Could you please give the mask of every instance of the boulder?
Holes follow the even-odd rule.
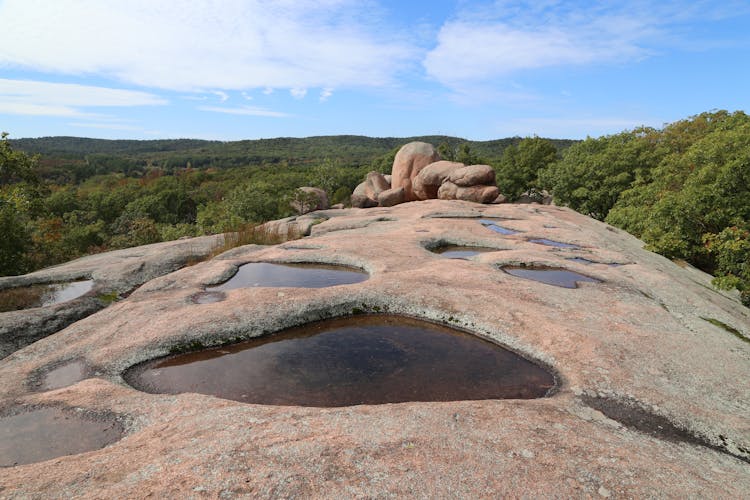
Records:
[[[417,175],[412,183],[414,195],[420,200],[432,199],[436,199],[438,190],[443,181],[449,177],[455,170],[463,168],[465,164],[442,160],[430,164],[423,168]]]
[[[364,181],[357,186],[351,196],[351,206],[355,208],[369,208],[377,206],[378,203],[376,199],[372,199],[368,197],[366,193],[367,185],[367,181]]]
[[[322,189],[314,187],[300,187],[295,192],[293,200],[290,202],[290,206],[299,214],[303,214],[317,210],[324,210],[329,208],[329,202],[326,192]]]
[[[403,146],[397,153],[394,160],[392,171],[391,187],[396,188],[403,187],[405,192],[405,201],[413,201],[417,199],[413,192],[412,184],[413,180],[423,168],[441,159],[436,149],[430,144],[422,142],[412,142]]]
[[[478,203],[490,203],[497,199],[499,195],[499,189],[495,186],[491,186],[479,185],[466,187],[457,185],[447,180],[440,186],[438,193],[438,198],[448,200],[453,199]]]
[[[405,191],[403,187],[394,188],[383,191],[378,195],[378,202],[380,206],[385,207],[390,207],[399,204],[403,203],[405,200]]]
[[[368,198],[373,200],[377,200],[380,193],[391,188],[390,184],[380,172],[372,171],[367,174],[365,182],[365,192]]]
[[[465,187],[479,185],[495,185],[495,171],[489,165],[471,165],[462,168],[456,169],[449,175],[448,180],[457,185]]]

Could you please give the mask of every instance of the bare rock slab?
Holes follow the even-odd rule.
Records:
[[[713,291],[709,276],[644,250],[641,240],[563,207],[515,204],[485,205],[455,200],[430,200],[369,209],[329,210],[307,238],[271,247],[240,247],[224,255],[150,280],[124,299],[0,360],[0,415],[14,414],[14,407],[54,408],[91,415],[117,415],[121,438],[99,449],[1,469],[0,496],[10,498],[70,497],[127,498],[151,494],[158,497],[608,497],[744,498],[750,490],[750,341],[750,312],[731,294]],[[319,320],[363,313],[398,314],[458,328],[506,348],[549,370],[557,378],[556,390],[539,399],[490,399],[360,405],[327,408],[252,404],[191,392],[164,394],[142,392],[127,384],[122,375],[132,366],[174,353],[256,338]],[[370,278],[357,283],[312,289],[255,287],[227,290],[213,300],[195,302],[193,297],[230,278],[240,266],[252,262],[333,264],[365,270]],[[566,269],[596,279],[567,288],[509,275],[503,267]],[[51,390],[38,382],[61,368],[79,362],[89,368]],[[445,246],[493,248],[468,260],[447,259],[428,249]],[[492,220],[516,233],[507,235],[489,231],[481,221]],[[532,243],[542,239],[570,245],[558,247]]]

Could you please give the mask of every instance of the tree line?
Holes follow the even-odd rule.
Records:
[[[682,259],[714,275],[716,287],[739,289],[744,304],[750,303],[750,117],[743,112],[712,111],[669,124],[660,129],[644,127],[578,142],[531,137],[478,142],[443,136],[404,138],[371,138],[356,136],[285,138],[230,142],[183,140],[139,141],[110,141],[74,138],[49,138],[9,141],[4,134],[0,143],[0,234],[7,235],[0,243],[0,275],[23,273],[88,253],[179,238],[235,230],[245,225],[292,215],[289,202],[297,187],[307,185],[325,188],[334,203],[347,202],[352,191],[370,169],[388,173],[398,147],[414,139],[437,144],[443,158],[470,164],[485,163],[495,168],[499,189],[511,202],[521,197],[541,197],[545,190],[553,194],[556,203],[617,226],[646,241],[647,248],[673,259]]]

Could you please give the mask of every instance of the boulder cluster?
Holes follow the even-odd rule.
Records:
[[[374,171],[367,174],[366,180],[356,187],[351,197],[352,207],[367,208],[378,206],[387,207],[410,201],[433,199],[460,200],[481,203],[493,203],[501,196],[495,182],[495,173],[491,166],[485,165],[472,165],[442,160],[436,149],[430,144],[422,142],[411,142],[402,147],[395,156],[391,175],[385,175]]]

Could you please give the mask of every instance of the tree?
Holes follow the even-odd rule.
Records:
[[[0,136],[0,236],[0,275],[20,274],[28,270],[29,264],[27,253],[31,246],[31,235],[30,222],[40,207],[43,189],[36,171],[36,158],[29,157],[24,153],[12,149],[7,138],[8,134],[4,132]]]
[[[652,130],[643,128],[599,138],[589,138],[572,146],[565,151],[561,160],[552,164],[540,171],[539,178],[541,187],[552,192],[556,203],[567,206],[599,220],[603,221],[622,193],[638,178],[646,176],[655,163],[652,153],[655,146],[643,138]]]
[[[540,192],[541,188],[538,178],[538,172],[542,169],[546,168],[557,159],[557,149],[550,141],[536,136],[522,139],[518,145],[511,145],[505,149],[500,163],[496,168],[497,183],[502,194],[512,201],[516,200],[522,194],[528,191],[532,194]]]

